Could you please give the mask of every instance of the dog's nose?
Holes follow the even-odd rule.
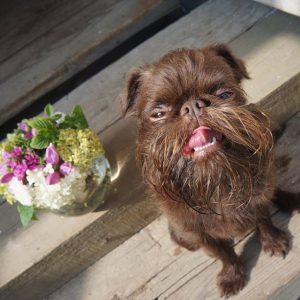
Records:
[[[191,99],[189,100],[183,104],[180,110],[180,115],[183,116],[195,117],[201,115],[202,113],[202,109],[207,106],[208,106],[204,101],[200,100],[197,100]]]

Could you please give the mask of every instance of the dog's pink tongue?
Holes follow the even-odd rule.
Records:
[[[217,141],[221,141],[222,139],[222,134],[208,127],[204,126],[200,126],[193,131],[192,135],[186,144],[183,149],[183,154],[188,154],[192,152],[194,148],[199,148],[207,144],[212,142],[214,137],[215,137]]]
[[[213,137],[213,132],[209,127],[201,126],[200,126],[193,131],[192,135],[189,140],[187,144],[188,144],[189,148],[193,149],[194,148],[200,147],[208,143],[210,143]]]

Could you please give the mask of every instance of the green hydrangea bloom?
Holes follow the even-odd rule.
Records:
[[[96,133],[90,129],[61,129],[59,132],[59,138],[56,146],[60,156],[64,161],[72,162],[74,166],[76,166],[85,171],[91,166],[93,160],[100,155],[105,154],[103,148]]]
[[[24,148],[28,148],[30,145],[30,140],[28,139],[29,140],[24,139],[21,132],[17,130],[16,129],[14,133],[7,134],[7,136],[5,142],[2,147],[5,151],[12,151],[15,146],[18,146]]]
[[[0,184],[0,194],[9,204],[13,204],[15,201],[14,196],[10,193],[9,193],[7,189],[7,185],[5,184]]]

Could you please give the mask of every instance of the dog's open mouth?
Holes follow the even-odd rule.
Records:
[[[193,155],[202,156],[217,150],[223,138],[222,134],[208,127],[204,126],[200,126],[194,130],[191,136],[186,143],[183,148],[183,155],[185,156],[189,156]]]

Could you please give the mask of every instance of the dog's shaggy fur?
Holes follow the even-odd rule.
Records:
[[[273,255],[284,255],[288,252],[289,242],[287,234],[274,226],[271,221],[269,209],[274,191],[273,141],[268,117],[255,105],[246,103],[245,95],[240,84],[243,79],[249,78],[244,63],[233,55],[225,45],[215,45],[202,49],[178,49],[170,52],[156,62],[135,70],[130,74],[122,102],[124,114],[136,115],[139,120],[139,130],[137,152],[137,159],[150,192],[151,197],[158,203],[168,219],[171,238],[180,245],[190,250],[195,250],[201,247],[211,255],[221,260],[223,265],[217,281],[221,294],[227,297],[235,294],[244,287],[246,280],[244,267],[235,253],[232,244],[233,238],[242,235],[255,228],[259,234],[263,249]],[[191,146],[192,136],[199,134],[200,146],[215,136],[215,144],[199,151]]]

